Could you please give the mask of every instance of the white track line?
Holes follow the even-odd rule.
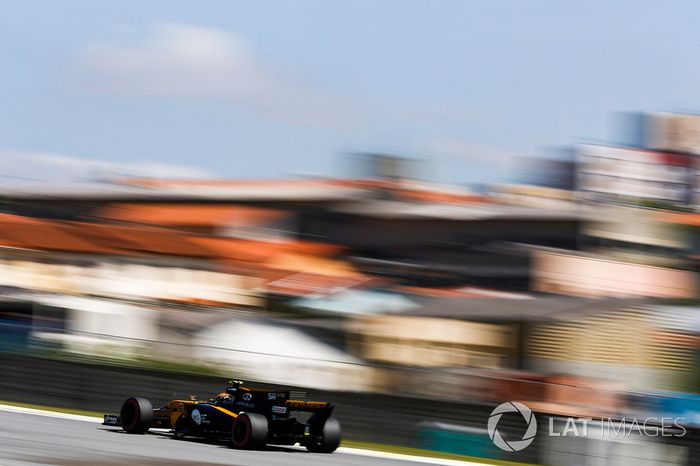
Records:
[[[449,466],[495,466],[490,463],[475,462],[420,456],[387,452],[380,451],[346,447],[339,447],[336,451],[340,453],[354,455],[397,460],[418,463],[438,465]]]
[[[50,411],[30,408],[0,404],[0,411],[17,413],[48,417],[71,420],[86,422],[103,422],[103,419],[97,417],[81,415]]]
[[[447,466],[494,466],[489,463],[474,462],[419,456],[356,448],[344,447],[338,447],[337,452],[345,454],[378,458],[399,460],[417,463]],[[80,415],[15,406],[0,404],[0,411],[47,417],[77,421],[95,423],[102,423],[104,419],[97,417]]]

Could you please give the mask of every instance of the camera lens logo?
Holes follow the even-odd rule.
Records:
[[[492,412],[488,420],[487,429],[490,438],[497,447],[505,451],[514,452],[520,451],[528,447],[534,439],[537,432],[537,423],[535,417],[530,409],[526,406],[517,402],[507,402],[496,407]],[[517,412],[521,414],[527,424],[527,429],[521,440],[507,441],[502,437],[497,428],[502,415],[511,412]]]

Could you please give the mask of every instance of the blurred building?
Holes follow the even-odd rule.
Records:
[[[694,299],[698,293],[697,275],[692,271],[658,267],[626,261],[619,261],[601,255],[552,250],[540,250],[535,253],[533,260],[533,289],[540,292],[557,293],[578,296],[603,297],[651,297],[671,299]]]
[[[692,198],[694,155],[679,152],[586,145],[579,148],[578,192],[567,181],[575,165],[569,162],[536,169],[551,182],[494,186],[485,194],[415,179],[415,167],[392,155],[366,158],[366,178],[266,180],[184,180],[120,179],[108,185],[0,188],[5,213],[0,215],[0,295],[32,294],[28,300],[41,306],[26,313],[36,320],[35,339],[60,344],[69,351],[105,356],[123,341],[137,342],[121,353],[124,358],[146,354],[166,360],[188,357],[214,367],[244,368],[253,378],[274,377],[275,382],[389,391],[399,388],[425,396],[428,382],[437,380],[445,397],[483,399],[483,393],[515,393],[524,377],[545,385],[548,372],[595,378],[599,356],[581,359],[577,349],[588,355],[603,343],[594,334],[596,325],[614,336],[627,327],[653,339],[659,335],[651,318],[642,323],[621,312],[631,301],[693,299],[697,296],[698,223],[692,213],[660,213],[659,206],[682,210]],[[35,310],[54,309],[55,331],[44,331],[46,317]],[[635,380],[656,380],[657,372],[636,368]],[[635,366],[651,367],[660,360],[651,356]],[[560,359],[545,351],[549,343],[562,351]],[[294,358],[302,370],[290,370],[285,358]],[[676,353],[681,365],[689,363],[683,348]],[[262,345],[267,335],[276,335],[275,345]],[[540,389],[535,400],[555,399]],[[558,338],[576,337],[571,347]],[[134,317],[131,322],[119,321],[119,314]],[[138,332],[131,323],[144,322]]]
[[[365,391],[374,388],[373,371],[371,367],[361,364],[361,361],[342,350],[317,339],[295,326],[268,321],[238,318],[226,320],[203,330],[197,334],[193,341],[195,348],[192,357],[196,360],[213,366],[228,367],[250,379],[330,390]]]
[[[621,147],[595,145],[581,145],[578,152],[577,187],[584,199],[591,201],[635,204],[656,203],[660,206],[685,206],[690,203],[693,191],[694,169],[695,162],[691,155]]]
[[[530,326],[527,348],[529,369],[547,373],[562,373],[614,381],[629,390],[638,391],[665,390],[697,390],[697,382],[695,378],[698,328],[697,309],[668,306],[638,306],[621,310],[591,314],[575,320],[536,323]]]
[[[305,216],[305,231],[319,238],[325,238],[345,247],[358,268],[369,274],[380,276],[408,285],[442,287],[469,285],[499,289],[524,290],[529,289],[530,267],[530,253],[521,245],[550,245],[565,248],[575,248],[580,223],[586,214],[576,207],[552,209],[500,204],[484,199],[478,201],[443,203],[430,200],[417,202],[363,199]]]
[[[662,212],[657,215],[659,223],[676,232],[677,237],[683,238],[684,248],[684,253],[688,260],[692,261],[694,270],[698,271],[698,261],[700,258],[700,215],[696,213],[684,212],[686,213],[676,212]]]
[[[700,115],[696,114],[663,112],[653,112],[646,115],[645,121],[643,121],[644,129],[644,142],[646,147],[654,150],[696,155],[700,155]]]
[[[557,148],[549,148],[547,157],[519,157],[513,162],[514,166],[514,180],[517,184],[537,186],[567,191],[574,190],[576,185],[576,150],[571,147],[561,147]]]
[[[296,237],[298,227],[294,222],[294,213],[279,209],[230,204],[200,203],[110,203],[105,207],[94,212],[91,216],[95,219],[112,223],[138,225],[155,225],[205,236],[219,236],[265,240],[283,240]]]
[[[423,367],[449,367],[500,368],[508,367],[515,356],[517,342],[511,326],[428,317],[383,315],[377,316],[359,317],[353,321],[348,330],[354,337],[357,352],[363,359],[388,364]]]
[[[512,205],[516,205],[546,209],[568,209],[573,211],[578,210],[578,197],[576,192],[572,190],[560,189],[535,185],[523,184],[501,184],[491,186],[489,190],[489,197],[493,202]]]
[[[689,159],[690,175],[689,185],[691,193],[688,200],[690,207],[697,210],[700,205],[699,195],[700,191],[699,167],[700,145],[700,115],[688,113],[656,112],[648,113],[634,113],[626,115],[623,138],[624,143],[630,147],[662,154],[667,157],[674,156]]]
[[[692,259],[688,255],[691,248],[692,237],[686,229],[680,225],[680,221],[672,222],[670,215],[662,214],[657,210],[636,208],[628,206],[612,205],[597,208],[598,215],[581,226],[581,249],[616,260],[656,266],[676,268],[689,270],[694,268]],[[678,218],[689,218],[682,214],[678,214]]]

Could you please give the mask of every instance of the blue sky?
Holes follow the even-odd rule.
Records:
[[[295,174],[346,176],[341,154],[351,152],[392,152],[433,161],[426,177],[449,182],[500,181],[508,176],[510,156],[542,154],[544,146],[566,145],[581,140],[609,140],[614,132],[614,112],[654,110],[700,110],[700,34],[695,24],[700,12],[698,1],[548,1],[448,0],[182,1],[6,1],[0,2],[0,105],[0,182],[22,179],[52,179],[121,173],[170,176],[280,177]]]

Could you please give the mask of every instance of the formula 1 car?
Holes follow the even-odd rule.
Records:
[[[331,453],[338,447],[341,439],[340,423],[331,415],[333,408],[332,403],[291,399],[289,390],[273,390],[245,387],[241,381],[231,381],[226,391],[207,401],[173,399],[155,410],[147,399],[132,396],[123,402],[119,415],[105,414],[103,425],[120,426],[129,434],[144,434],[151,428],[167,428],[177,437],[195,437],[213,440],[230,439],[232,447],[243,449],[262,449],[266,444],[285,445],[301,444],[311,452]],[[296,412],[305,412],[301,417],[309,417],[304,422],[291,416]]]

